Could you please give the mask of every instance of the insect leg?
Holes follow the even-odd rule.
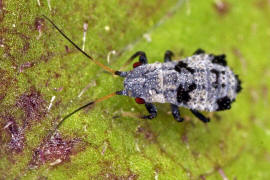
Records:
[[[199,49],[196,50],[193,54],[193,55],[204,54],[206,52],[204,50],[199,48]]]
[[[129,59],[128,61],[132,61],[134,59],[139,56],[139,62],[141,62],[143,64],[147,64],[148,63],[147,58],[145,52],[141,51],[138,51],[132,55]]]
[[[132,55],[127,61],[120,69],[121,70],[122,70],[128,66],[136,57],[140,56],[139,61],[141,64],[147,64],[148,62],[147,63],[147,58],[145,52],[141,51],[138,51]]]
[[[150,115],[143,116],[142,118],[145,119],[152,119],[156,117],[157,115],[157,110],[155,106],[151,103],[145,103],[145,106],[148,111],[150,114]]]
[[[210,119],[205,117],[205,116],[196,110],[191,110],[192,113],[200,120],[205,123],[210,122]]]
[[[181,122],[185,119],[181,118],[180,113],[180,112],[177,105],[171,104],[171,108],[172,114],[175,120],[179,122]]]
[[[168,62],[173,60],[170,58],[174,55],[172,51],[168,50],[165,52],[164,58],[164,62]]]

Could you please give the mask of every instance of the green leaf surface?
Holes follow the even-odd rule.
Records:
[[[239,1],[229,0],[190,0],[125,1],[121,0],[93,1],[82,0],[58,1],[23,1],[0,0],[0,123],[1,127],[0,138],[0,179],[159,179],[270,179],[270,117],[269,109],[270,67],[269,63],[270,35],[270,3],[266,0],[243,0]],[[46,21],[42,17],[43,13],[49,17],[76,43],[81,47],[83,46],[83,24],[89,24],[86,32],[85,51],[102,63],[116,70],[123,66],[129,57],[138,50],[145,50],[150,63],[163,61],[164,52],[169,49],[175,53],[175,60],[190,56],[197,48],[204,48],[208,53],[219,54],[225,53],[230,67],[238,74],[243,83],[243,89],[229,111],[210,113],[204,113],[211,118],[211,123],[204,124],[194,117],[187,109],[181,108],[181,113],[185,120],[183,123],[178,123],[173,119],[168,104],[156,104],[159,111],[157,118],[150,120],[136,119],[136,114],[147,114],[144,106],[136,104],[134,99],[122,96],[114,97],[73,115],[63,123],[59,129],[57,138],[48,139],[48,135],[53,128],[68,113],[86,103],[123,88],[123,79],[107,74],[74,48]],[[126,70],[132,69],[130,65]],[[111,53],[115,50],[116,54]]]

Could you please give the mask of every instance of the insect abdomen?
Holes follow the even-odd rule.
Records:
[[[188,77],[181,81],[177,89],[176,98],[178,106],[183,106],[187,108],[192,109],[204,111],[216,111],[230,109],[230,104],[234,101],[240,86],[239,84],[239,80],[225,63],[215,63],[215,57],[211,55],[204,54],[200,55],[195,55],[184,60],[179,62],[174,69],[178,72],[180,77]]]

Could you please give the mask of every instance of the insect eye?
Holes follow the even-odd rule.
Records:
[[[135,97],[135,100],[137,104],[145,104],[145,100],[141,98],[137,97],[136,99]]]
[[[135,68],[143,64],[140,62],[136,62],[133,64],[133,68]]]

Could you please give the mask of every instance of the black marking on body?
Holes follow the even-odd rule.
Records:
[[[196,89],[197,87],[198,86],[194,83],[192,83],[188,88],[189,93],[190,92]]]
[[[188,91],[185,90],[181,84],[180,84],[177,90],[177,100],[180,104],[181,102],[185,104],[191,99],[191,98],[188,92]]]
[[[177,101],[180,103],[187,104],[188,102],[191,98],[189,94],[189,93],[197,88],[197,85],[194,83],[193,83],[190,85],[189,86],[187,90],[185,89],[184,88],[182,84],[180,84],[177,90]]]
[[[239,75],[235,75],[236,81],[237,79],[236,92],[239,93],[242,89],[241,85],[241,81],[238,76]]]
[[[175,70],[180,73],[181,73],[181,69],[183,68],[190,72],[192,75],[195,71],[195,70],[189,67],[188,66],[187,64],[181,61],[175,66]]]
[[[216,55],[218,56],[212,55],[214,58],[212,61],[212,63],[218,64],[224,66],[228,65],[227,64],[226,59],[226,55],[224,54],[220,54],[222,55]]]
[[[215,74],[216,76],[216,81],[212,84],[215,89],[218,88],[219,80],[219,71],[218,71],[215,69],[211,69],[210,72]]]
[[[232,102],[228,96],[225,96],[225,97],[217,99],[216,103],[217,103],[218,106],[217,111],[219,111],[226,110],[231,108],[231,104],[233,101]]]

